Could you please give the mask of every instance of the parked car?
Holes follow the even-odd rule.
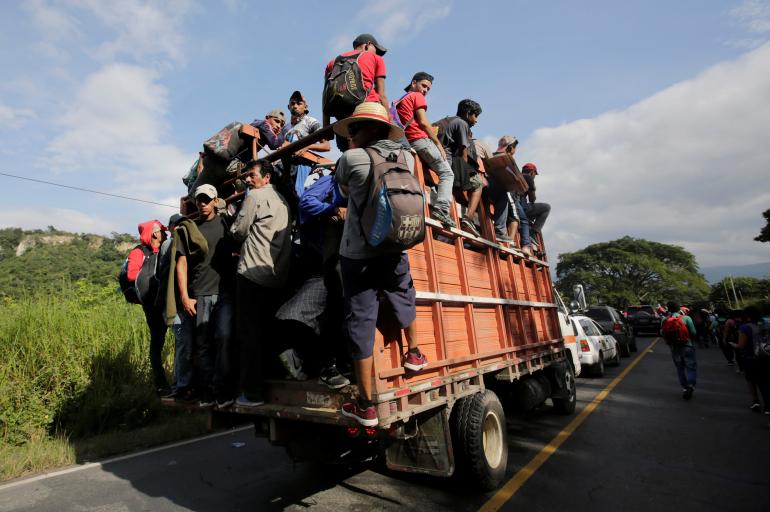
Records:
[[[631,327],[625,317],[616,309],[610,306],[604,305],[596,305],[588,308],[585,315],[591,318],[601,327],[604,334],[610,334],[619,342],[621,356],[625,357],[629,357],[631,352],[637,352],[636,342]]]
[[[627,320],[631,326],[632,332],[634,336],[644,333],[649,334],[656,335],[660,334],[661,321],[661,317],[652,305],[635,305],[627,307]]]
[[[575,377],[580,376],[582,370],[579,355],[580,351],[572,324],[570,321],[570,311],[564,303],[558,291],[554,288],[554,298],[557,305],[557,310],[561,334],[564,340],[564,345],[570,354],[570,360],[573,365],[574,373]]]
[[[581,366],[588,368],[591,374],[600,377],[604,375],[605,364],[620,365],[620,353],[617,340],[610,335],[603,334],[598,324],[588,317],[581,315],[572,315],[571,320],[580,349],[580,357]]]

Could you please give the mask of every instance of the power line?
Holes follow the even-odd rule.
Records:
[[[171,205],[132,197],[95,190],[73,186],[42,180],[0,172],[0,175],[28,181],[71,189],[81,191],[107,196],[119,198],[133,201],[156,205],[171,208],[178,209],[178,206]]]

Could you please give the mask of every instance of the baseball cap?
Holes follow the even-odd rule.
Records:
[[[411,83],[416,81],[418,82],[422,80],[428,80],[433,83],[434,77],[428,73],[423,71],[415,73],[410,82],[404,89],[407,93],[411,87]]]
[[[265,117],[268,118],[276,118],[280,120],[285,122],[285,116],[284,112],[280,109],[274,109],[267,113]]]
[[[504,135],[499,139],[498,146],[498,151],[505,150],[508,146],[513,145],[517,145],[518,141],[516,137],[511,135]]]
[[[526,163],[522,168],[523,171],[527,171],[535,174],[539,174],[537,168],[535,164],[530,162],[531,163]]]
[[[297,90],[292,93],[289,100],[291,102],[292,100],[296,101],[299,100],[305,103],[305,114],[309,113],[309,106],[307,101],[303,94],[299,91]]]
[[[204,195],[212,199],[216,198],[218,197],[216,188],[210,184],[205,184],[200,186],[195,189],[194,197],[198,197],[200,195]]]
[[[376,49],[376,55],[383,56],[387,52],[387,48],[380,45],[374,37],[373,35],[365,33],[366,34],[360,34],[353,42],[353,49],[363,44],[370,43],[374,45]]]
[[[183,215],[178,213],[172,214],[168,221],[168,226],[170,227],[178,224],[183,220],[187,218]]]

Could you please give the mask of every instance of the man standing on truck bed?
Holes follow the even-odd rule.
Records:
[[[404,136],[403,130],[389,122],[388,110],[378,103],[366,102],[358,106],[350,117],[336,124],[334,129],[338,135],[348,138],[354,149],[345,152],[338,162],[335,178],[343,193],[349,196],[349,204],[340,249],[340,260],[345,302],[347,327],[351,342],[351,353],[358,384],[359,398],[342,404],[342,414],[352,418],[364,426],[377,426],[378,420],[377,413],[372,401],[373,391],[373,351],[380,293],[390,304],[398,327],[405,330],[409,349],[404,358],[404,368],[416,372],[427,365],[427,358],[420,352],[416,339],[416,292],[412,281],[407,253],[400,251],[394,252],[368,245],[359,220],[360,213],[356,205],[363,205],[369,194],[369,176],[372,171],[372,160],[364,148],[372,148],[385,157],[404,152],[409,168],[413,168],[414,158],[396,142]]]
[[[397,113],[407,139],[412,148],[426,165],[438,174],[439,180],[436,199],[430,207],[430,215],[447,227],[457,227],[449,215],[449,207],[452,197],[452,189],[454,176],[443,146],[438,139],[426,114],[428,106],[425,98],[432,87],[434,77],[425,72],[419,72],[414,75],[410,84],[405,88],[406,94],[395,103]]]
[[[205,184],[196,188],[194,196],[200,215],[196,223],[198,229],[206,240],[209,249],[202,260],[188,261],[188,247],[184,244],[177,244],[177,259],[175,269],[180,300],[183,310],[181,314],[185,332],[193,333],[195,353],[199,364],[200,407],[212,407],[217,400],[220,406],[227,406],[233,392],[229,389],[229,350],[233,309],[232,297],[233,289],[233,272],[232,245],[228,235],[228,224],[216,211],[217,190],[213,185]],[[191,400],[191,389],[179,397]]]
[[[342,54],[328,62],[324,75],[325,84],[323,95],[323,127],[331,125],[331,117],[341,120],[351,115],[355,107],[362,102],[376,102],[388,110],[388,102],[385,91],[386,66],[383,57],[387,51],[371,34],[360,34],[353,42],[353,50]],[[348,149],[347,139],[339,135],[336,139],[338,148],[342,151]]]
[[[244,169],[246,183],[249,189],[231,228],[231,233],[236,242],[241,244],[236,281],[236,336],[240,354],[240,394],[236,401],[237,405],[250,407],[264,404],[264,378],[265,354],[269,343],[276,310],[281,303],[280,291],[287,282],[290,259],[290,221],[288,204],[272,183],[280,179],[277,169],[267,160],[250,161]]]

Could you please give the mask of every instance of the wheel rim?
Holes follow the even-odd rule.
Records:
[[[502,426],[499,417],[492,411],[488,411],[484,419],[483,426],[483,448],[486,460],[490,467],[494,468],[498,467],[501,461],[503,453],[502,445],[503,441]]]
[[[571,401],[575,399],[574,388],[574,377],[572,372],[568,368],[565,374],[565,386],[568,392],[569,400]]]

